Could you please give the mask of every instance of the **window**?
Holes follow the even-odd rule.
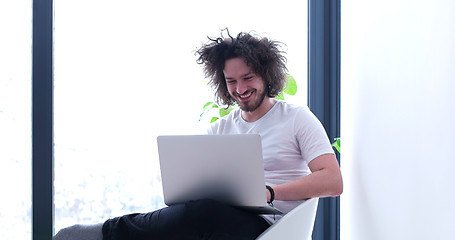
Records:
[[[31,15],[31,1],[1,1],[0,6],[0,30],[2,34],[0,41],[0,177],[2,197],[0,199],[0,236],[4,239],[31,239],[31,110]]]
[[[186,1],[165,1],[157,2],[140,0],[124,1],[91,1],[85,0],[73,2],[55,0],[54,64],[55,68],[54,117],[55,141],[55,231],[72,224],[101,222],[108,218],[135,212],[147,212],[163,206],[156,142],[156,136],[163,134],[181,134],[204,133],[209,122],[198,122],[204,103],[213,99],[193,51],[207,40],[207,36],[219,36],[220,29],[228,27],[232,34],[252,30],[287,44],[288,67],[299,87],[298,94],[289,100],[306,104],[307,52],[307,4],[294,1],[235,1],[220,5],[208,0]]]

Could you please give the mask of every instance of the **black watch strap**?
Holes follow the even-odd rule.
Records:
[[[272,187],[268,185],[266,185],[266,187],[269,191],[270,193],[270,199],[267,203],[271,204],[274,200],[275,199],[275,195],[274,191]]]

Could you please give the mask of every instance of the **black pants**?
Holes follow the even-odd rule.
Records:
[[[106,221],[103,226],[103,240],[157,240],[162,239],[171,240],[175,239],[182,240],[204,240],[213,239],[222,240],[226,239],[233,240],[254,239],[258,236],[270,226],[264,219],[256,214],[248,212],[211,200],[200,200],[198,201],[193,201],[183,204],[178,204],[145,214],[132,214],[119,217]]]

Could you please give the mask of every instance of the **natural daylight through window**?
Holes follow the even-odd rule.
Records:
[[[279,1],[231,1],[228,5],[206,0],[155,1],[135,0],[129,1],[95,0],[67,1],[55,0],[54,76],[55,194],[55,231],[76,223],[96,223],[112,217],[135,212],[148,212],[163,206],[156,138],[160,134],[181,134],[204,133],[209,123],[207,119],[199,120],[203,105],[214,98],[207,86],[200,66],[196,64],[194,50],[207,40],[207,36],[218,37],[221,29],[228,27],[232,35],[242,31],[252,31],[287,44],[288,70],[298,83],[298,94],[289,99],[299,104],[306,104],[307,53],[307,3],[289,0]]]
[[[32,26],[32,1],[0,1],[0,29],[1,33],[0,44],[0,189],[1,193],[0,204],[0,239],[31,239],[31,140],[31,62]]]

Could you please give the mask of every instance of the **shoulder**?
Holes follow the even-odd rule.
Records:
[[[318,118],[313,113],[307,106],[291,104],[283,101],[280,101],[276,103],[279,104],[277,110],[278,110],[276,114],[281,117],[281,122],[285,122],[288,126],[292,128],[295,133],[300,136],[310,134],[315,131],[321,131],[322,125]]]
[[[307,107],[306,106],[298,105],[286,102],[287,101],[285,101],[280,100],[276,102],[276,108],[282,111],[288,112],[292,112],[305,111],[305,110]]]
[[[279,101],[275,104],[277,104],[277,115],[280,115],[287,118],[288,119],[290,118],[294,120],[298,120],[300,121],[303,119],[312,118],[315,116],[314,115],[307,106],[293,104],[283,101]]]

